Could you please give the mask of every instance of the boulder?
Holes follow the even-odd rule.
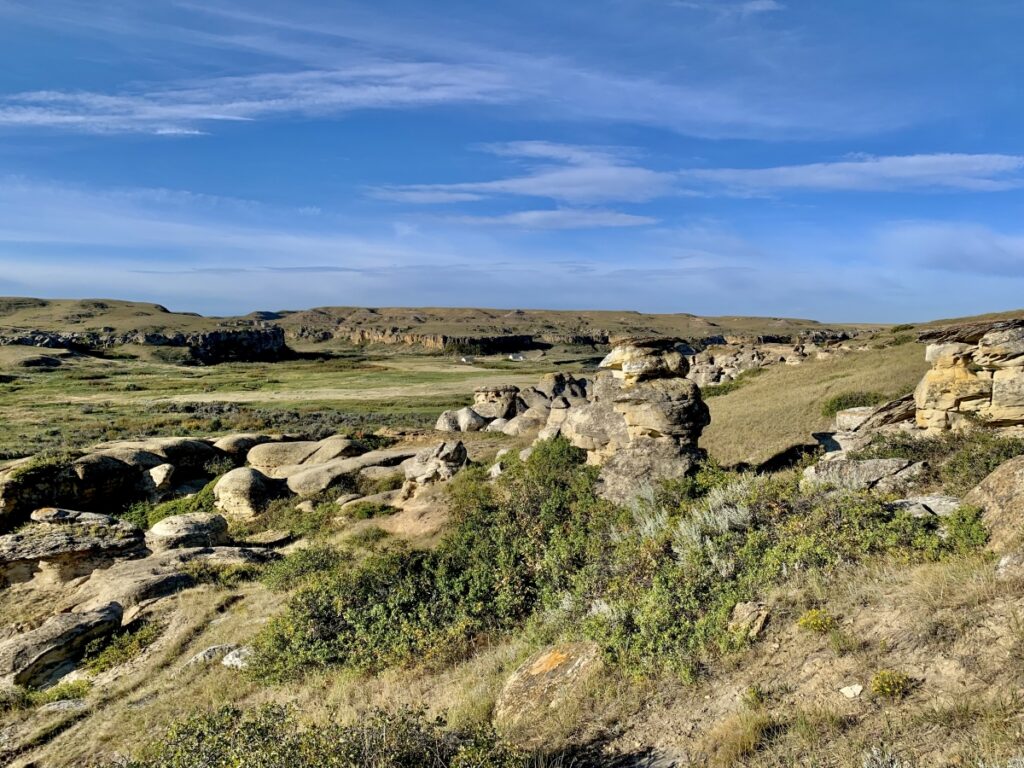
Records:
[[[534,408],[547,408],[553,396],[532,387],[520,391],[517,398],[518,406],[516,415],[529,409]]]
[[[325,463],[303,468],[287,477],[287,486],[291,492],[301,496],[314,495],[334,486],[355,475],[364,468],[374,466],[396,466],[415,455],[417,450],[407,448],[372,451],[356,457],[336,459]]]
[[[484,431],[489,432],[502,432],[504,428],[508,423],[508,420],[503,418],[498,418],[488,424]]]
[[[859,428],[875,411],[875,406],[863,406],[859,407],[849,408],[838,411],[835,416],[835,427],[836,431],[853,431]]]
[[[642,380],[623,390],[614,400],[613,409],[625,419],[627,433],[631,440],[642,437],[673,437],[682,445],[695,445],[704,428],[710,423],[709,411],[700,394],[699,387],[693,382],[684,378]]]
[[[887,506],[894,511],[905,512],[915,517],[924,518],[949,516],[963,505],[958,497],[937,494],[933,495],[914,496],[892,502]]]
[[[518,737],[528,744],[535,744],[538,733],[544,732],[542,727],[551,717],[552,711],[574,704],[585,695],[587,684],[601,672],[604,664],[597,644],[585,642],[561,644],[544,649],[527,660],[506,681],[495,703],[494,718],[495,726],[500,732]]]
[[[460,431],[465,432],[470,432],[479,431],[486,427],[488,420],[475,411],[472,407],[467,406],[455,412],[455,417]]]
[[[157,502],[168,496],[172,491],[174,484],[175,467],[171,464],[163,463],[144,471],[140,481],[140,489],[142,494],[153,502]]]
[[[611,370],[616,378],[622,379],[629,386],[648,379],[663,378],[685,377],[689,370],[688,361],[680,346],[681,342],[677,339],[661,337],[628,337],[613,341],[613,349],[599,364],[600,368]]]
[[[440,415],[435,425],[435,431],[452,432],[456,432],[461,431],[456,413],[455,411],[447,410]]]
[[[183,668],[205,665],[221,659],[229,653],[236,650],[239,646],[231,644],[223,644],[211,646],[195,654],[184,663]]]
[[[228,435],[220,438],[213,443],[213,447],[230,457],[238,463],[245,463],[248,452],[255,446],[266,443],[277,441],[275,437],[270,435],[250,433]]]
[[[541,430],[547,423],[548,415],[548,408],[536,407],[530,409],[508,421],[501,431],[505,434],[511,436],[519,436],[535,434]]]
[[[221,514],[201,513],[191,513],[167,517],[153,525],[145,534],[146,545],[155,552],[173,549],[216,546],[228,540],[228,522]]]
[[[1003,463],[965,496],[964,504],[980,507],[983,511],[983,520],[990,532],[989,549],[1001,554],[1015,550],[1024,538],[1024,456],[1019,456]]]
[[[680,479],[694,470],[702,454],[669,438],[639,437],[616,449],[602,464],[599,478],[601,496],[616,503],[626,504],[641,491],[665,480]]]
[[[263,443],[253,446],[247,454],[247,461],[249,465],[263,472],[287,465],[300,465],[320,448],[320,443],[316,441],[294,441],[278,443]]]
[[[471,408],[484,418],[490,420],[507,418],[516,415],[516,402],[519,388],[512,385],[497,385],[477,388],[474,393],[474,401]]]
[[[76,613],[60,613],[50,618],[39,627],[0,643],[0,685],[13,686],[38,687],[47,685],[71,669],[84,653],[87,645],[92,641],[110,636],[120,627],[123,614],[122,607],[115,601],[91,611]]]
[[[755,601],[751,602],[741,602],[736,604],[733,609],[728,626],[729,631],[750,640],[754,640],[762,633],[770,615],[770,609],[763,603]]]
[[[909,460],[897,458],[856,460],[836,453],[835,458],[823,460],[805,470],[802,481],[808,485],[829,485],[837,488],[850,490],[873,489],[880,491],[894,491],[904,486],[920,474],[926,466],[923,462],[914,463]]]
[[[271,500],[280,496],[286,491],[284,483],[267,477],[255,469],[248,467],[239,467],[224,474],[216,483],[213,490],[216,507],[230,518],[241,520],[250,519],[262,513]]]
[[[207,464],[223,458],[223,454],[206,441],[183,437],[158,437],[138,440],[115,441],[98,445],[94,448],[97,452],[110,455],[112,450],[129,449],[151,453],[161,458],[163,463],[173,464],[178,470],[196,473],[203,473]]]
[[[253,654],[253,649],[248,646],[242,646],[231,651],[226,654],[221,661],[222,665],[231,669],[244,670],[249,666],[249,660]]]
[[[419,452],[412,458],[405,461],[401,464],[406,480],[421,485],[450,479],[468,463],[468,455],[465,447],[462,442],[444,442],[434,447],[425,449]]]

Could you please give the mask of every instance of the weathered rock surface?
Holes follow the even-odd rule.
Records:
[[[847,490],[872,489],[880,491],[890,491],[899,489],[919,475],[925,467],[925,463],[896,458],[859,460],[836,454],[834,458],[823,460],[805,470],[803,475],[805,483],[813,485],[828,485]]]
[[[497,728],[504,733],[520,734],[528,740],[531,732],[536,733],[540,731],[538,727],[551,717],[553,711],[572,702],[584,693],[587,685],[603,667],[600,650],[594,643],[571,643],[548,648],[536,654],[519,667],[504,684],[495,704],[494,720]]]
[[[353,476],[366,467],[377,466],[395,466],[416,455],[416,449],[399,448],[373,451],[355,457],[338,459],[301,469],[287,477],[287,487],[294,493],[300,496],[310,496],[328,489],[348,478]]]
[[[915,517],[927,518],[932,517],[947,517],[956,511],[961,505],[961,500],[957,497],[936,494],[932,495],[915,496],[893,502],[888,506],[895,511],[903,511]]]
[[[1024,455],[1003,463],[965,496],[964,504],[980,507],[983,511],[983,519],[990,533],[989,549],[999,553],[1007,553],[1017,548],[1024,537]]]
[[[215,565],[232,566],[264,563],[279,558],[280,554],[268,549],[224,546],[177,549],[157,553],[146,558],[116,562],[108,568],[95,571],[91,577],[69,594],[63,604],[63,609],[91,610],[111,602],[117,602],[126,610],[147,601],[167,596],[194,585],[195,579],[185,571],[188,562],[201,561]]]
[[[43,508],[32,514],[33,523],[25,526],[16,533],[0,536],[0,584],[28,581],[42,570],[59,581],[66,581],[88,573],[115,557],[127,555],[141,550],[143,543],[143,533],[135,526],[105,515],[57,508]]]
[[[519,388],[512,385],[500,385],[477,388],[474,393],[474,402],[472,407],[475,412],[482,417],[489,420],[510,418],[518,414],[517,404]]]
[[[433,447],[419,451],[413,458],[405,460],[401,465],[406,481],[421,485],[450,479],[468,463],[468,455],[465,447],[461,441],[456,442],[445,442]]]
[[[224,436],[214,441],[213,447],[238,461],[245,461],[249,451],[257,445],[279,441],[274,436],[254,433],[243,433]]]
[[[0,685],[34,687],[48,684],[63,671],[69,671],[83,654],[87,645],[93,640],[108,636],[120,627],[123,613],[122,607],[116,601],[90,611],[78,613],[59,613],[34,630],[18,635],[0,644]]]
[[[932,433],[964,427],[973,417],[996,427],[1024,425],[1024,319],[948,327],[923,334],[920,340],[932,342],[926,350],[926,360],[932,364],[915,391],[916,421],[918,426]]]
[[[273,443],[261,443],[248,451],[247,460],[251,466],[272,477],[285,477],[287,472],[296,466],[321,464],[339,458],[346,458],[359,455],[364,449],[358,442],[337,434],[320,441],[297,441]]]
[[[215,546],[226,542],[228,537],[228,522],[222,515],[206,513],[191,513],[167,517],[153,525],[145,534],[146,544],[153,552],[175,549]]]
[[[613,371],[614,376],[621,379],[629,386],[645,380],[672,377],[685,377],[690,369],[680,340],[662,337],[625,339],[613,344],[613,349],[602,361],[599,367]]]
[[[224,514],[231,518],[241,520],[251,519],[264,511],[269,502],[286,491],[284,482],[269,478],[257,470],[250,467],[240,467],[226,473],[218,480],[213,489],[216,507]]]

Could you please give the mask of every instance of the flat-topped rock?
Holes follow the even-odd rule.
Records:
[[[440,443],[436,446],[419,451],[413,458],[405,460],[401,465],[406,480],[421,485],[450,479],[468,463],[468,455],[465,447],[461,441]]]
[[[690,369],[679,339],[656,337],[627,337],[613,342],[613,349],[599,364],[599,368],[611,370],[614,376],[621,379],[629,386],[647,379],[685,377]]]
[[[247,460],[250,465],[268,474],[279,468],[308,464],[320,464],[336,459],[356,456],[363,452],[363,447],[359,442],[343,436],[337,435],[318,441],[297,441],[278,443],[263,443],[255,446],[247,453]]]

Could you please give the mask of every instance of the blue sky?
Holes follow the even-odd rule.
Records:
[[[157,301],[176,309],[222,314],[331,304],[599,308],[708,314],[758,314],[888,322],[954,316],[1024,306],[1024,45],[1024,5],[1008,0],[674,0],[354,2],[0,0],[0,295],[115,297]]]

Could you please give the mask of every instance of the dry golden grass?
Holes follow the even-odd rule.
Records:
[[[850,353],[833,359],[808,361],[798,366],[775,365],[734,391],[708,400],[712,421],[702,436],[700,444],[721,464],[730,465],[741,462],[759,463],[795,445],[815,443],[811,433],[830,429],[831,419],[822,415],[821,410],[826,400],[836,395],[854,392],[875,392],[894,397],[907,393],[915,387],[927,369],[923,346],[915,342],[890,347]]]

